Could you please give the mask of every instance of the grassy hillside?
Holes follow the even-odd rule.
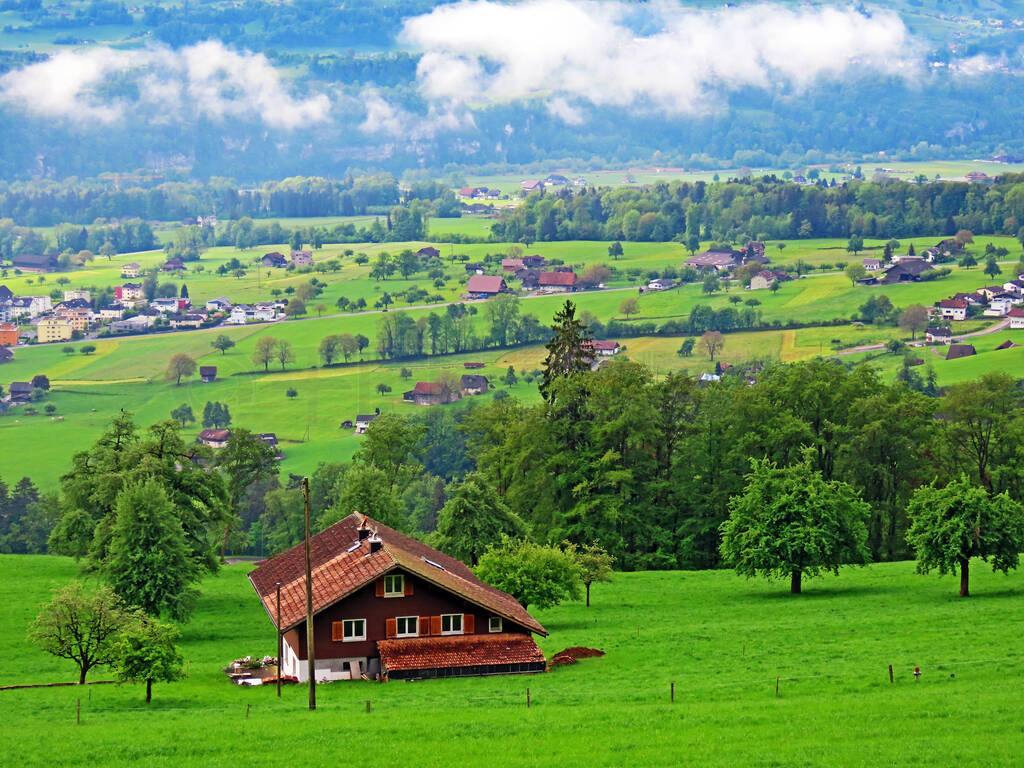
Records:
[[[338,683],[318,687],[318,711],[306,711],[306,688],[289,687],[279,702],[272,689],[236,689],[219,671],[230,659],[249,653],[273,653],[273,629],[245,578],[247,566],[232,566],[205,582],[197,614],[185,630],[181,652],[191,662],[188,680],[154,687],[154,701],[147,708],[140,685],[74,687],[0,692],[7,727],[0,731],[5,763],[22,766],[65,764],[176,766],[222,765],[279,766],[285,757],[299,764],[466,766],[512,764],[547,766],[879,766],[1003,766],[1015,764],[1024,745],[1018,684],[1024,667],[1016,608],[1024,596],[1024,575],[996,576],[977,565],[970,600],[958,600],[954,580],[914,575],[912,562],[845,570],[840,576],[811,581],[804,596],[790,598],[785,584],[741,580],[729,572],[663,572],[618,574],[613,584],[596,586],[591,609],[576,603],[534,613],[552,634],[539,642],[547,656],[573,644],[601,648],[608,656],[540,675],[401,683]],[[44,655],[23,641],[25,628],[49,590],[73,577],[75,564],[62,558],[1,556],[0,589],[5,605],[0,636],[7,684],[74,679],[72,665]],[[75,726],[75,705],[82,698],[82,725]],[[888,664],[895,667],[896,683],[888,683]],[[526,687],[530,687],[533,707],[525,709]],[[668,702],[671,682],[676,684],[676,702]],[[911,673],[916,664],[924,673],[916,683]]]

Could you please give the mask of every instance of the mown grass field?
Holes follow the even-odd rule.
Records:
[[[283,762],[372,766],[418,765],[645,766],[1008,766],[1017,764],[1024,740],[1019,684],[1024,671],[1019,604],[1024,596],[1024,575],[999,576],[975,564],[971,599],[957,599],[954,579],[914,575],[912,562],[843,570],[839,576],[809,581],[803,596],[789,597],[786,584],[742,580],[730,572],[658,572],[617,574],[613,583],[595,586],[591,609],[576,602],[534,613],[551,635],[538,641],[547,656],[572,645],[602,648],[608,655],[539,675],[379,684],[360,682],[318,686],[318,711],[308,712],[305,687],[286,687],[279,701],[273,687],[244,689],[232,686],[220,671],[230,660],[248,654],[275,653],[273,628],[245,578],[249,566],[230,566],[203,584],[203,596],[180,645],[191,675],[178,683],[154,685],[154,701],[146,706],[143,686],[134,684],[0,691],[1,743],[6,765],[280,766]],[[0,621],[5,685],[75,679],[73,664],[45,655],[24,641],[26,628],[50,590],[75,577],[75,564],[64,558],[0,556],[0,591],[6,608]],[[76,702],[81,698],[83,723],[75,725]],[[101,669],[89,679],[110,679]]]

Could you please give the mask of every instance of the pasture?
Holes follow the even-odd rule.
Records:
[[[1003,766],[1015,764],[1024,745],[1018,684],[1024,671],[1016,606],[1024,596],[1024,576],[1002,576],[975,564],[974,598],[957,599],[955,579],[914,575],[912,562],[874,565],[807,582],[805,595],[791,598],[784,582],[746,581],[727,571],[624,573],[594,588],[592,608],[574,602],[533,613],[551,634],[538,641],[547,656],[577,644],[602,649],[608,655],[544,674],[395,683],[343,682],[318,686],[317,711],[308,712],[306,687],[290,686],[279,701],[273,688],[237,688],[219,671],[237,656],[274,653],[274,630],[245,578],[249,565],[230,565],[204,582],[197,612],[182,634],[181,653],[190,662],[188,679],[154,686],[153,703],[144,704],[144,686],[131,684],[0,691],[5,723],[0,743],[10,765],[88,764],[110,766],[280,765],[284,758],[299,764],[473,766],[505,762],[544,766],[879,766]],[[74,665],[44,654],[24,641],[26,628],[50,590],[76,577],[72,560],[48,556],[0,556],[0,589],[5,605],[0,644],[5,660],[4,685],[74,680]],[[110,679],[102,668],[89,679]],[[82,723],[74,722],[79,698]]]

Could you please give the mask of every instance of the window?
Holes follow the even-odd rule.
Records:
[[[493,617],[493,616],[489,618],[489,632],[494,633],[498,633],[502,632],[503,628],[503,622],[501,617]]]
[[[341,622],[342,626],[342,642],[362,641],[366,639],[366,619],[346,619]]]
[[[396,637],[415,637],[419,635],[418,626],[419,617],[415,616],[409,617],[397,617]]]
[[[463,614],[449,614],[441,616],[441,634],[462,634],[463,628]]]
[[[404,596],[404,575],[400,574],[393,574],[384,577],[384,596],[389,597]]]

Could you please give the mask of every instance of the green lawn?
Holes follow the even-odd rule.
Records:
[[[1016,764],[1024,744],[1018,683],[1024,670],[1018,607],[1024,596],[1024,577],[995,575],[976,563],[970,600],[958,599],[954,579],[914,575],[912,562],[843,570],[840,576],[808,581],[804,596],[790,597],[785,584],[743,580],[728,572],[658,572],[617,574],[613,583],[596,585],[591,609],[577,602],[533,613],[552,634],[539,642],[547,655],[576,644],[603,649],[608,655],[546,674],[382,684],[341,682],[318,687],[317,712],[308,712],[304,686],[286,687],[279,701],[273,687],[245,689],[232,686],[219,670],[237,656],[275,652],[273,628],[246,579],[247,565],[231,566],[206,581],[196,615],[185,628],[181,649],[191,675],[179,683],[155,685],[153,703],[145,706],[143,686],[131,684],[0,691],[6,722],[0,738],[7,765],[279,766],[285,757],[298,764],[472,766],[500,763],[551,766],[1003,766]],[[23,640],[27,625],[51,589],[75,577],[75,564],[57,557],[0,556],[0,589],[6,606],[0,636],[7,685],[75,679],[73,664],[46,656]],[[74,724],[78,699],[83,723]],[[110,677],[100,669],[90,679]],[[524,706],[528,687],[533,707]]]

